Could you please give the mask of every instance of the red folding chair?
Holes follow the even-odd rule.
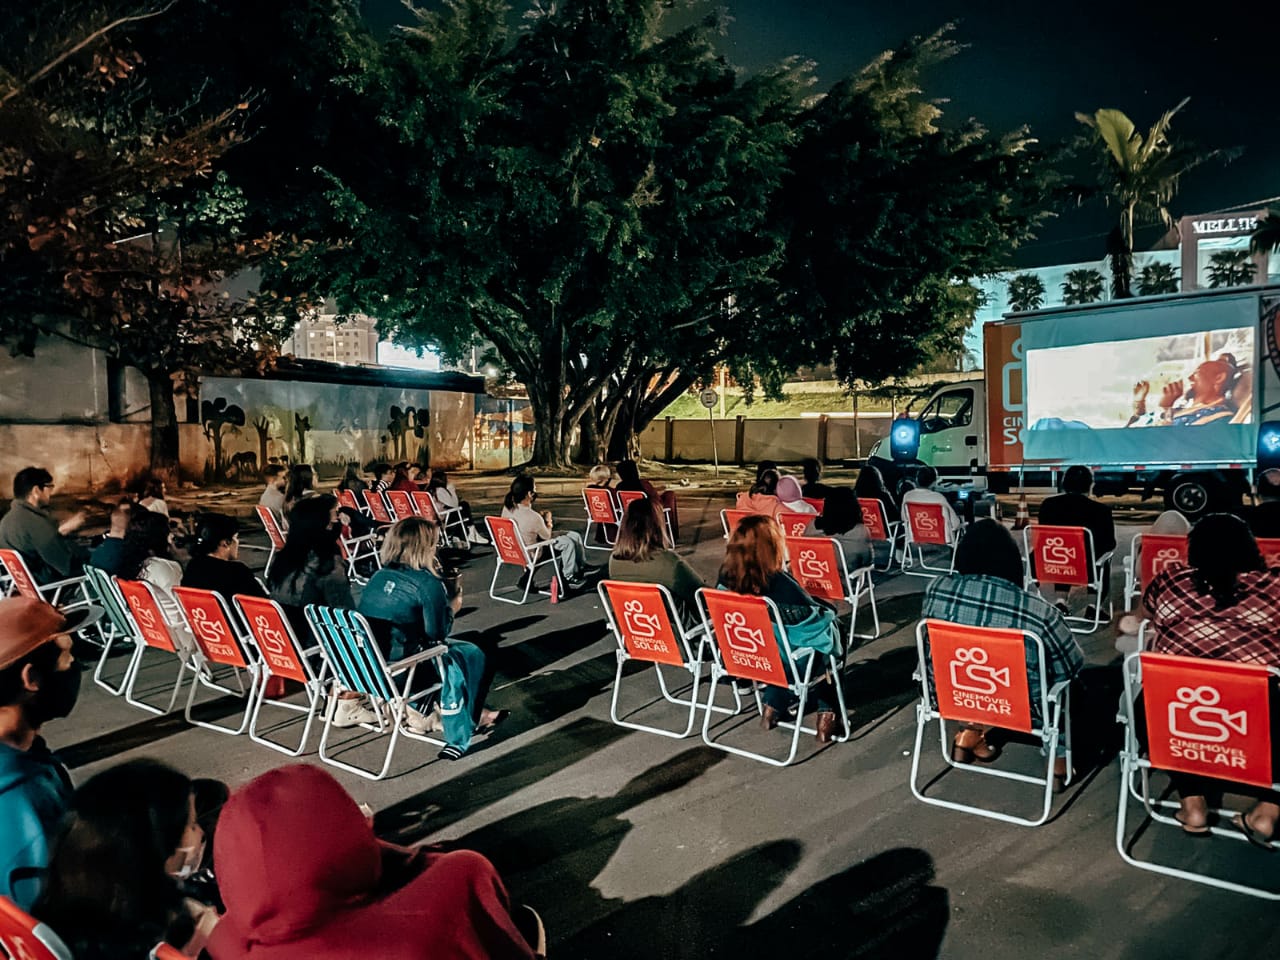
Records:
[[[198,648],[198,658],[206,664],[233,668],[241,696],[245,693],[239,679],[241,670],[249,674],[250,682],[246,703],[239,725],[235,729],[222,724],[197,720],[193,716],[196,695],[201,684],[197,681],[191,684],[184,715],[189,723],[218,732],[236,735],[243,733],[249,724],[252,704],[260,685],[265,682],[265,676],[257,659],[246,645],[245,638],[221,595],[213,591],[179,586],[172,590]],[[227,687],[214,687],[223,692],[232,692]]]
[[[395,521],[388,508],[384,493],[378,493],[367,489],[363,494],[369,515],[375,524],[387,525]]]
[[[1185,566],[1188,561],[1188,535],[1170,535],[1146,533],[1134,535],[1129,556],[1124,558],[1125,576],[1124,604],[1126,612],[1131,611],[1134,598],[1140,598],[1156,575],[1169,567]]]
[[[0,569],[8,578],[10,586],[5,596],[15,593],[34,599],[40,599],[66,611],[90,605],[90,599],[85,587],[85,579],[83,575],[40,584],[32,574],[24,556],[18,551],[10,549],[0,549]],[[62,596],[64,589],[70,599],[64,601]]]
[[[617,664],[610,709],[611,720],[617,725],[678,739],[688,736],[692,731],[697,710],[701,705],[697,697],[702,668],[703,647],[706,637],[701,624],[693,631],[685,631],[667,587],[660,585],[606,580],[599,583],[598,590],[609,625],[618,644],[616,652]],[[687,724],[681,733],[621,719],[618,714],[618,701],[625,665],[632,660],[652,663],[662,697],[665,701],[688,709]],[[662,669],[663,665],[684,670],[692,678],[687,700],[673,695],[668,688]],[[718,713],[740,713],[741,697],[734,687],[736,710],[713,706]]]
[[[367,508],[361,506],[357,500],[353,491],[343,488],[339,488],[334,491],[335,496],[338,501],[340,507],[354,513],[367,515]]]
[[[863,523],[867,529],[872,545],[874,562],[874,551],[877,544],[882,543],[888,544],[887,557],[883,567],[873,564],[873,569],[887,573],[893,566],[895,548],[901,535],[902,526],[900,522],[890,522],[882,500],[872,498],[858,498],[858,503],[861,511]]]
[[[285,537],[279,521],[273,512],[266,506],[259,504],[255,509],[269,540],[270,550],[263,572],[263,578],[268,577],[271,565],[277,552],[285,546]]]
[[[1269,568],[1274,567],[1280,567],[1280,538],[1257,538],[1256,542],[1263,557],[1265,565]]]
[[[314,718],[324,709],[328,671],[328,662],[322,655],[319,643],[305,649],[298,640],[283,609],[272,599],[237,594],[233,600],[258,650],[264,677],[263,681],[251,696],[249,730],[251,740],[292,757],[300,756],[304,751]],[[259,729],[261,711],[266,705],[305,714],[305,721],[300,740],[295,749],[268,739]],[[305,706],[278,699],[267,699],[267,682],[272,676],[301,683],[307,700]],[[318,657],[321,666],[319,675],[312,668],[311,657]],[[280,729],[277,724],[270,732]]]
[[[722,524],[724,531],[724,539],[728,540],[733,531],[744,518],[754,515],[752,511],[741,510],[737,509],[722,509],[721,514]]]
[[[824,512],[825,506],[825,499],[804,497],[802,498],[805,503],[813,507],[817,514],[820,515]]]
[[[954,569],[955,550],[957,543],[957,532],[952,530],[946,511],[940,503],[912,503],[904,502],[902,508],[903,517],[904,541],[901,568],[905,574],[932,578],[942,574],[950,574]],[[947,566],[940,566],[926,562],[924,551],[926,547],[946,549],[947,553]]]
[[[702,732],[704,742],[710,746],[776,766],[787,766],[795,759],[800,732],[815,734],[817,729],[803,726],[806,700],[811,685],[822,680],[827,671],[838,681],[833,683],[837,695],[839,712],[838,723],[844,732],[834,738],[841,742],[848,740],[850,733],[838,664],[834,653],[821,653],[809,648],[792,648],[776,605],[768,598],[744,595],[721,590],[702,588],[696,594],[706,630],[714,639],[720,654],[713,662]],[[789,751],[784,760],[720,742],[710,737],[710,725],[718,682],[727,677],[786,688],[799,698],[795,722],[781,721],[778,726],[792,731]]]
[[[607,488],[587,486],[583,488],[583,496],[587,519],[584,541],[587,549],[610,550],[616,541],[616,529],[621,517],[621,513],[616,504],[611,490]],[[591,537],[592,527],[598,524],[604,528],[607,546],[593,545]],[[611,527],[613,531],[613,539],[608,535]]]
[[[1027,589],[1037,589],[1040,584],[1084,587],[1087,596],[1091,589],[1095,595],[1094,618],[1065,615],[1069,625],[1076,623],[1088,625],[1078,629],[1071,625],[1072,632],[1087,634],[1094,632],[1104,623],[1102,599],[1108,563],[1115,551],[1109,551],[1100,557],[1095,556],[1091,530],[1083,527],[1057,526],[1034,524],[1024,528],[1024,549],[1027,560]],[[1108,601],[1106,621],[1110,621],[1113,611],[1112,605]]]
[[[1031,691],[1027,667],[1027,644],[1034,645],[1041,679],[1046,676],[1045,644],[1037,634],[1015,630],[976,627],[927,619],[916,626],[918,665],[915,677],[921,684],[921,699],[917,707],[917,727],[911,767],[911,791],[921,802],[1016,824],[1036,827],[1047,821],[1052,803],[1055,765],[1059,739],[1065,744],[1068,783],[1072,767],[1069,702],[1070,680]],[[938,720],[942,758],[952,770],[1036,785],[1041,791],[1043,804],[1039,817],[1032,819],[996,810],[925,795],[919,784],[919,771],[925,727],[934,720]],[[953,758],[949,722],[977,724],[1025,733],[1039,739],[1046,765],[1043,776],[1031,776],[980,764],[958,764]],[[1040,706],[1038,726],[1030,704],[1034,695]],[[928,666],[932,666],[933,687],[931,691]]]
[[[521,605],[527,601],[537,569],[549,563],[552,567],[552,575],[560,579],[561,587],[565,583],[559,569],[553,540],[538,541],[531,545],[524,543],[514,521],[508,518],[487,516],[485,520],[495,552],[495,568],[489,591],[490,598],[503,602]],[[519,601],[497,595],[496,586],[503,566],[517,566],[525,571],[522,597]]]
[[[1150,821],[1179,828],[1183,826],[1173,817],[1180,804],[1151,789],[1151,771],[1159,770],[1198,775],[1272,791],[1279,790],[1272,764],[1271,696],[1280,671],[1274,667],[1143,652],[1129,654],[1124,663],[1125,690],[1120,719],[1124,727],[1116,836],[1117,851],[1128,864],[1146,870],[1268,900],[1280,900],[1280,892],[1139,858],[1134,848],[1146,822],[1130,837],[1127,822],[1130,796],[1139,802]],[[1229,826],[1234,812],[1220,809],[1216,816],[1221,826],[1210,826],[1212,835],[1246,841],[1246,836]],[[1141,693],[1147,744],[1144,750],[1137,735],[1137,698]]]
[[[615,491],[618,499],[619,517],[624,513],[631,502],[647,497],[643,491],[620,491]],[[661,510],[666,534],[669,546],[674,549],[675,543],[675,538],[671,521],[670,509],[655,501],[654,505],[655,509]]]
[[[124,689],[125,700],[133,706],[154,714],[163,715],[172,711],[188,670],[199,670],[189,653],[179,653],[178,647],[152,585],[144,581],[136,581],[112,578],[127,608],[134,625],[133,635],[142,642],[136,642],[126,674]],[[162,710],[137,698],[134,693],[141,671],[142,662],[148,649],[171,655],[178,661],[177,675],[167,707]]]
[[[387,490],[384,494],[390,513],[394,520],[401,520],[420,515],[414,504],[414,500],[408,492],[401,490]],[[436,519],[432,516],[426,519]]]
[[[411,492],[410,497],[418,515],[433,522],[439,523],[440,519],[437,513],[434,501],[428,492],[424,490]]]
[[[819,537],[788,537],[787,543],[791,572],[811,596],[831,601],[849,603],[851,608],[849,633],[842,656],[846,659],[855,639],[874,639],[879,636],[880,626],[872,579],[872,567],[868,566],[850,572],[841,544],[836,539]],[[875,627],[872,634],[858,634],[855,629],[859,605],[864,594],[868,597]]]
[[[24,911],[6,896],[0,896],[0,955],[7,960],[73,960],[71,952],[57,935],[46,925]]]
[[[780,511],[776,517],[777,521],[782,529],[784,536],[790,538],[803,537],[810,523],[815,519],[815,515],[790,511]]]

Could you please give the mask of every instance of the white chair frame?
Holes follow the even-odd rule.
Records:
[[[555,548],[559,538],[554,536],[551,540],[539,541],[532,545],[526,544],[520,535],[519,528],[513,524],[517,542],[525,559],[524,569],[528,576],[521,599],[515,600],[497,595],[496,585],[503,566],[516,566],[505,561],[497,547],[498,540],[496,530],[489,517],[484,517],[491,541],[495,546],[495,567],[489,590],[489,596],[494,600],[515,605],[523,605],[527,600],[532,588],[535,571],[548,563],[552,566],[553,576],[559,578],[561,586],[564,585]],[[538,591],[544,595],[547,591]]]
[[[1091,589],[1095,598],[1094,606],[1095,614],[1093,619],[1068,614],[1063,616],[1073,633],[1085,635],[1094,633],[1106,622],[1110,622],[1114,614],[1114,602],[1109,598],[1106,605],[1107,615],[1103,620],[1103,605],[1101,600],[1107,568],[1114,555],[1114,549],[1093,560],[1090,567],[1090,582],[1085,586],[1086,600]],[[1025,588],[1032,591],[1039,591],[1041,582],[1036,576],[1031,551],[1030,531],[1032,526],[1023,528],[1023,546],[1025,581]],[[1076,527],[1084,532],[1088,557],[1096,557],[1091,529],[1086,527]],[[1075,624],[1084,624],[1079,629]]]
[[[903,538],[903,520],[890,522],[883,501],[876,500],[882,524],[888,538],[887,540],[871,540],[872,560],[871,568],[876,572],[886,573],[891,572],[895,561],[895,549]],[[875,563],[875,551],[879,544],[887,544],[887,556],[883,568]]]
[[[948,524],[945,531],[946,540],[945,544],[924,544],[914,541],[910,519],[910,509],[916,505],[904,501],[901,508],[903,518],[901,522],[903,541],[903,549],[900,564],[900,570],[907,575],[934,579],[941,575],[948,575],[954,572],[955,554],[959,539],[964,529],[963,522],[961,528],[953,531]],[[926,547],[938,549],[946,548],[949,552],[948,562],[945,567],[925,562],[924,551]],[[911,555],[914,546],[916,556]],[[944,510],[944,522],[947,517]]]
[[[911,762],[910,785],[913,795],[923,803],[1023,826],[1040,826],[1048,820],[1053,800],[1054,770],[1059,740],[1064,744],[1066,765],[1065,784],[1071,784],[1072,760],[1069,699],[1070,680],[1057,683],[1047,690],[1041,682],[1039,692],[1040,726],[1031,730],[1031,735],[1040,738],[1042,750],[1047,754],[1045,775],[1032,776],[977,764],[958,764],[952,756],[953,741],[948,735],[948,721],[943,718],[934,703],[935,698],[929,684],[928,655],[925,646],[927,622],[921,620],[916,629],[918,664],[914,678],[921,683],[921,698],[916,707],[917,726]],[[1039,816],[1033,819],[974,805],[928,796],[919,785],[919,773],[925,727],[933,720],[938,721],[942,757],[950,769],[962,772],[1034,785],[1041,788],[1042,808]],[[1024,640],[1035,644],[1040,678],[1046,677],[1045,647],[1042,639],[1035,633],[1023,630]]]
[[[582,494],[587,520],[584,536],[584,546],[589,550],[596,550],[611,551],[616,541],[616,528],[614,537],[610,540],[607,529],[605,533],[606,546],[593,545],[591,538],[592,527],[598,524],[592,517],[588,498],[585,488]],[[608,488],[595,488],[604,490],[609,496],[614,515],[614,519],[611,525],[616,527],[622,517],[614,491]]]

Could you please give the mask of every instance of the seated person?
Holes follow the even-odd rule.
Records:
[[[559,569],[564,578],[563,586],[572,591],[582,590],[586,585],[585,575],[591,571],[586,562],[585,546],[580,535],[575,531],[552,535],[553,518],[550,511],[536,512],[532,505],[537,496],[533,478],[527,474],[515,477],[505,498],[501,517],[513,520],[525,545],[532,545],[540,541],[549,541],[556,552]]]
[[[587,487],[599,489],[612,489],[612,472],[609,466],[605,464],[598,464],[589,470]],[[594,540],[597,545],[607,545],[616,538],[617,528],[615,524],[602,524],[596,524]]]
[[[265,598],[266,592],[247,565],[239,561],[239,524],[234,518],[214,513],[206,513],[197,520],[195,539],[191,549],[191,559],[182,577],[182,586],[208,590],[219,594],[230,604],[231,598],[237,594]]]
[[[317,766],[297,764],[271,770],[234,792],[221,814],[214,846],[219,875],[236,879],[223,885],[226,911],[206,947],[213,960],[347,960],[356,956],[384,960],[426,960],[442,957],[530,960],[545,956],[541,922],[529,908],[513,908],[503,883],[490,862],[475,852],[424,846],[408,849],[378,841],[369,819],[331,774]],[[303,809],[307,816],[289,815]]]
[[[825,499],[834,488],[821,482],[822,468],[821,462],[815,458],[805,458],[802,462],[802,470],[804,478],[802,489],[803,497],[811,499]]]
[[[853,491],[848,488],[830,488],[830,492],[826,498],[823,513],[814,519],[805,530],[805,537],[831,537],[841,545],[849,573],[873,564],[872,547],[868,531],[863,522],[861,510]]]
[[[198,819],[196,785],[183,774],[155,760],[133,760],[96,774],[77,790],[49,866],[45,891],[32,912],[69,946],[77,960],[115,960],[127,957],[145,958],[159,941],[167,942],[188,957],[199,957],[219,917],[214,907],[195,898],[183,884],[203,866],[207,837]]]
[[[1115,645],[1118,652],[1125,654],[1133,652],[1139,648],[1137,638],[1142,621],[1151,618],[1140,597],[1136,612],[1124,614],[1118,622],[1118,633]],[[1184,515],[1175,510],[1166,510],[1161,513],[1149,528],[1142,532],[1158,535],[1187,536],[1191,529],[1191,525]],[[1154,630],[1149,624],[1147,632],[1148,639],[1154,636]],[[1126,558],[1128,563],[1136,562],[1137,557]]]
[[[902,503],[904,510],[908,504],[936,504],[942,507],[945,521],[952,535],[957,533],[964,524],[945,495],[933,489],[938,480],[937,472],[932,467],[924,466],[917,472],[916,486],[903,494]]]
[[[1212,514],[1199,521],[1189,534],[1188,566],[1162,571],[1147,588],[1143,600],[1157,632],[1149,645],[1152,652],[1280,667],[1280,569],[1266,569],[1253,536],[1244,522],[1228,514]],[[1225,785],[1210,778],[1171,772],[1170,778],[1181,797],[1181,808],[1176,816],[1187,832],[1201,834],[1209,831],[1209,797],[1222,794]],[[1280,812],[1280,796],[1269,790],[1256,790],[1250,794],[1258,801],[1249,811],[1235,817],[1234,824],[1252,842],[1265,845],[1274,837]],[[1250,788],[1231,783],[1231,793],[1249,792]]]
[[[879,500],[883,505],[887,522],[891,524],[900,521],[901,517],[899,507],[893,496],[886,487],[882,473],[876,466],[869,464],[860,469],[854,488],[855,497],[859,499]]]
[[[183,568],[176,558],[173,548],[173,536],[168,518],[163,514],[143,509],[135,509],[131,513],[122,551],[119,576],[123,579],[144,581],[156,588],[157,602],[180,653],[186,654],[195,649],[195,640],[188,628],[180,608],[172,593],[173,588],[182,584]]]
[[[370,473],[376,478],[370,488],[373,493],[382,493],[391,488],[396,476],[396,470],[394,466],[385,462],[376,462],[370,466]]]
[[[653,484],[640,476],[638,466],[634,460],[627,459],[619,462],[617,466],[618,482],[615,489],[621,491],[641,491],[665,511],[670,520],[673,538],[679,539],[679,526],[676,493],[672,490],[658,491]]]
[[[277,518],[282,518],[285,511],[285,490],[288,484],[289,476],[285,465],[278,464],[268,464],[263,468],[264,488],[260,496],[259,504],[270,509]]]
[[[314,468],[309,464],[295,464],[289,468],[287,483],[284,494],[284,508],[285,520],[299,502],[305,499],[316,495]]]
[[[361,475],[358,463],[354,462],[348,462],[342,479],[338,485],[338,489],[351,492],[355,498],[357,504],[363,504],[363,493],[368,489],[368,485]]]
[[[1091,531],[1095,557],[1102,556],[1116,548],[1116,539],[1112,508],[1088,496],[1092,490],[1093,476],[1089,468],[1082,465],[1073,465],[1067,469],[1062,480],[1062,494],[1043,500],[1038,515],[1038,522],[1043,525],[1083,527]],[[1110,593],[1110,561],[1103,570],[1101,602],[1105,603]],[[1054,585],[1059,607],[1065,611],[1069,585]]]
[[[165,498],[166,494],[166,486],[162,478],[152,476],[147,478],[143,485],[138,501],[138,505],[143,508],[169,517],[169,509]]]
[[[1033,718],[1039,721],[1039,684],[1053,685],[1074,678],[1084,665],[1083,653],[1061,613],[1041,596],[1024,590],[1023,560],[1018,545],[1007,528],[993,519],[980,519],[970,526],[957,543],[954,574],[934,578],[926,589],[921,617],[980,627],[1015,629],[1036,633],[1044,643],[1047,676],[1041,679],[1035,645],[1026,644],[1028,683]],[[953,758],[957,763],[992,762],[1000,755],[1002,736],[998,728],[967,725],[954,737]],[[1061,754],[1055,766],[1055,777],[1066,777],[1065,744],[1059,743]]]
[[[100,544],[91,551],[88,560],[88,564],[109,574],[115,576],[120,574],[120,563],[123,556],[124,535],[127,529],[132,504],[131,500],[123,499],[116,504],[110,515],[110,529]]]
[[[764,471],[754,485],[746,492],[738,492],[736,499],[736,509],[758,514],[775,517],[781,508],[781,504],[775,492],[780,478],[776,470],[769,469]]]
[[[675,552],[666,548],[662,525],[655,505],[646,499],[631,502],[624,513],[617,540],[609,561],[609,578],[615,580],[659,584],[669,590],[676,605],[677,611],[687,625],[697,620],[695,593],[705,585],[701,577]]]
[[[1280,538],[1280,469],[1270,469],[1258,474],[1256,481],[1256,489],[1259,502],[1245,511],[1245,518],[1254,537],[1264,539]]]
[[[817,514],[817,510],[803,499],[800,483],[788,474],[780,477],[775,488],[775,494],[779,502],[780,510],[794,513]]]
[[[440,536],[439,525],[415,516],[398,521],[387,529],[381,551],[382,566],[364,587],[358,611],[373,623],[383,622],[390,628],[389,643],[382,653],[390,659],[400,659],[440,643],[450,648],[446,657],[460,668],[463,684],[455,690],[447,676],[438,707],[447,742],[438,757],[456,761],[466,752],[475,731],[494,728],[508,713],[487,708],[485,702],[494,672],[484,652],[475,644],[450,638],[455,615],[463,603],[460,589],[451,596],[441,575],[437,554]],[[431,707],[421,699],[406,713],[406,724],[418,734],[442,729],[421,712]],[[415,675],[415,684],[433,685],[435,670],[422,667]]]
[[[468,501],[461,499],[454,485],[449,481],[446,471],[440,467],[431,470],[427,489],[436,502],[445,510],[460,510],[468,530],[468,541],[473,544],[487,544],[489,540],[478,531],[474,522],[470,505]]]
[[[406,462],[401,462],[394,467],[394,474],[389,489],[410,493],[417,492],[420,488],[417,483],[411,476],[409,470],[410,465]]]
[[[52,475],[42,468],[28,467],[16,472],[13,482],[14,498],[0,522],[0,548],[12,549],[23,555],[38,583],[47,583],[77,575],[88,552],[70,536],[85,523],[85,511],[79,511],[59,525],[48,512],[54,487]]]

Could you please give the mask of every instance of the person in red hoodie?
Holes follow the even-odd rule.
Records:
[[[215,858],[226,911],[205,948],[212,960],[335,960],[366,955],[384,960],[531,960],[545,956],[544,937],[536,914],[526,906],[513,911],[506,889],[492,864],[477,852],[399,847],[377,840],[366,816],[329,772],[310,765],[291,765],[269,771],[235,792],[222,810],[215,839]]]

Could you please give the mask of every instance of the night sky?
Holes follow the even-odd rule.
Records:
[[[1186,95],[1192,99],[1175,121],[1174,132],[1205,147],[1241,147],[1244,153],[1229,165],[1214,163],[1188,175],[1172,206],[1174,215],[1208,212],[1280,195],[1280,132],[1275,121],[1280,77],[1267,3],[1217,2],[1187,4],[1090,0],[1053,5],[1031,0],[949,2],[921,0],[870,3],[852,0],[732,0],[726,5],[734,20],[721,48],[731,63],[752,71],[794,53],[816,61],[822,87],[912,35],[928,32],[951,20],[959,23],[955,36],[969,48],[927,80],[927,93],[951,100],[945,109],[954,117],[973,116],[994,130],[1027,124],[1045,142],[1071,136],[1079,129],[1073,113],[1111,106],[1125,111],[1143,130]],[[1098,203],[1063,214],[1020,254],[1020,265],[1044,265],[1100,258],[1112,215]],[[399,0],[362,0],[368,21],[381,30],[405,18]],[[1139,248],[1156,242],[1160,229],[1139,231]]]

